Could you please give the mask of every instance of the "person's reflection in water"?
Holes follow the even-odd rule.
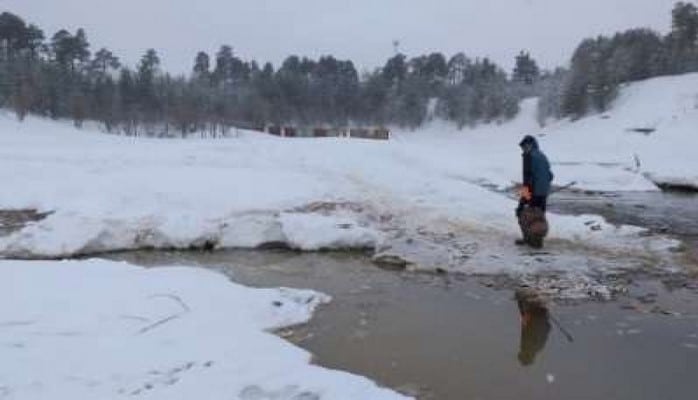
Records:
[[[538,353],[543,350],[547,341],[551,326],[549,319],[549,312],[544,300],[533,290],[529,288],[522,288],[517,290],[515,296],[518,306],[521,318],[521,328],[520,347],[518,355],[519,362],[524,366],[528,366],[533,364]]]

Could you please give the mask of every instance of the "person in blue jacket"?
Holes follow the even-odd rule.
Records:
[[[523,166],[523,183],[519,205],[516,211],[517,217],[520,217],[524,207],[528,206],[540,209],[544,214],[547,207],[547,199],[550,193],[552,183],[554,176],[551,170],[550,164],[545,154],[541,151],[537,140],[532,136],[526,135],[519,144],[522,150]],[[521,245],[526,244],[525,240],[517,240],[516,243]]]

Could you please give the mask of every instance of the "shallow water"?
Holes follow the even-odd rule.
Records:
[[[571,192],[560,192],[552,195],[549,200],[549,211],[566,214],[591,214],[602,215],[611,223],[632,225],[644,227],[657,234],[669,234],[685,242],[687,253],[698,271],[698,194],[693,193],[667,192],[623,192],[591,195]]]
[[[612,303],[593,303],[557,308],[552,312],[575,339],[570,343],[554,325],[535,324],[523,334],[516,304],[510,291],[489,289],[481,285],[476,278],[454,277],[383,270],[375,267],[366,256],[347,253],[306,254],[290,252],[235,251],[215,253],[171,252],[144,252],[120,254],[113,257],[146,266],[187,265],[217,270],[246,285],[266,287],[279,286],[314,289],[333,295],[333,302],[321,308],[308,325],[279,333],[314,354],[318,364],[367,376],[381,384],[424,399],[635,399],[693,399],[698,389],[698,286],[670,291],[660,283],[651,281],[635,282],[629,294]]]
[[[657,192],[623,192],[591,195],[569,192],[555,193],[550,197],[549,204],[550,211],[556,212],[580,214],[584,213],[602,215],[612,223],[634,225],[647,227],[657,232],[667,232],[677,235],[691,237],[698,237],[698,194]]]

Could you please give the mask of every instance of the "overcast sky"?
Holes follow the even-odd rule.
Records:
[[[0,9],[15,13],[43,28],[49,36],[62,27],[73,31],[79,27],[85,28],[93,48],[105,46],[117,53],[125,62],[133,65],[147,48],[155,48],[160,53],[165,69],[178,73],[189,72],[196,52],[203,49],[212,53],[222,44],[231,44],[239,56],[277,64],[291,53],[316,57],[326,54],[352,59],[360,70],[380,66],[393,52],[392,41],[399,40],[401,50],[409,56],[435,51],[442,51],[448,56],[461,50],[470,56],[488,56],[509,69],[518,50],[528,49],[545,68],[565,64],[579,41],[590,35],[609,34],[622,29],[643,26],[666,32],[670,25],[670,11],[676,0],[108,0],[0,0]]]

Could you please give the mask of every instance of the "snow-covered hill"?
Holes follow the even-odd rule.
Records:
[[[698,73],[679,76],[658,78],[633,84],[623,88],[612,109],[603,115],[589,117],[573,123],[567,122],[552,126],[543,132],[549,134],[548,143],[560,154],[555,158],[590,164],[617,163],[633,170],[637,170],[657,184],[687,185],[698,189],[698,158],[695,153],[698,146]]]
[[[542,129],[535,119],[536,99],[524,100],[521,113],[515,120],[505,124],[481,126],[470,130],[458,131],[450,125],[435,123],[421,131],[397,135],[404,141],[427,147],[434,147],[445,157],[456,157],[463,170],[474,178],[505,187],[520,179],[520,167],[516,161],[519,151],[517,143],[524,134],[533,134],[538,136],[544,149],[553,163],[559,186],[575,180],[577,188],[603,191],[658,190],[657,185],[671,184],[698,187],[698,158],[695,151],[698,146],[698,74],[688,74],[680,76],[664,77],[631,84],[623,88],[610,111],[599,115],[594,115],[575,121],[555,121]]]

